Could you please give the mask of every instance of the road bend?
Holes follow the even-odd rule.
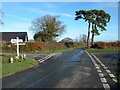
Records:
[[[95,66],[94,65],[94,64],[89,56],[84,50],[80,49],[76,49],[68,51],[61,53],[63,54],[57,55],[56,55],[50,58],[41,64],[38,65],[34,67],[21,72],[19,72],[13,75],[6,77],[2,79],[2,84],[3,88],[104,88],[103,83],[102,83]]]

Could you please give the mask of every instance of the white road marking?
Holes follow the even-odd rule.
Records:
[[[98,65],[89,53],[85,50],[85,51],[91,59],[94,64],[94,65],[96,68],[101,81],[104,88],[108,90],[110,90],[110,87],[108,83],[107,82],[106,77],[105,79],[104,75],[100,69],[100,67]],[[101,63],[101,62],[100,61],[100,63]]]
[[[110,88],[109,84],[103,84],[103,86],[105,89],[106,90],[110,90]]]
[[[101,73],[102,71],[101,70],[97,70],[97,72]]]
[[[41,63],[55,55],[59,55],[63,53],[59,52],[58,53],[54,53],[50,54],[45,57],[43,57],[43,58],[38,60],[39,62],[40,63]]]
[[[106,79],[104,78],[100,78],[101,82],[106,83],[107,83]]]
[[[115,78],[112,79],[112,80],[117,83],[117,79]]]
[[[96,69],[100,69],[101,68],[97,66]]]
[[[110,70],[107,69],[109,68],[105,66],[96,56],[92,53],[91,54],[101,65],[106,71],[115,83],[117,82],[117,81],[116,77],[112,74]]]
[[[98,64],[94,64],[96,68],[97,66],[98,68]]]
[[[114,78],[116,77],[112,74],[109,74],[109,76]]]
[[[107,69],[106,71],[107,73],[111,73],[111,71]]]
[[[107,69],[109,68],[105,66],[105,67],[102,68]]]
[[[103,65],[102,63],[101,66],[105,67],[104,63]]]
[[[104,77],[103,73],[98,73],[100,77]]]

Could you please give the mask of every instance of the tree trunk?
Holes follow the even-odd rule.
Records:
[[[94,43],[94,25],[92,23],[92,34],[91,43],[91,47]]]
[[[87,48],[89,48],[89,44],[90,32],[90,22],[87,23],[89,23],[88,28],[88,32],[87,43]]]
[[[95,44],[94,43],[94,36],[95,34],[93,30],[92,37],[91,45]],[[96,31],[97,30],[96,23],[94,28],[95,28]]]
[[[91,47],[94,43],[94,32],[92,32],[91,44]]]

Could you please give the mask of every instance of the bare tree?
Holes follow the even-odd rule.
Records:
[[[37,41],[49,42],[54,40],[54,39],[62,34],[63,34],[65,27],[65,25],[62,25],[62,22],[58,20],[57,21],[57,16],[55,16],[45,15],[45,16],[38,18],[34,21],[33,21],[30,29],[36,32],[34,36],[34,39]]]

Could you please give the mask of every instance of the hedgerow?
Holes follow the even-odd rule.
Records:
[[[109,48],[120,48],[120,41],[108,42],[103,42],[99,41],[101,42],[94,42],[96,43],[92,46],[90,47],[93,48],[102,48],[100,49]]]
[[[84,45],[85,47],[85,43],[77,43],[79,42],[67,43],[68,44],[61,42],[62,43],[54,42],[25,42],[24,41],[25,45],[20,45],[20,52],[23,53],[28,52],[26,53],[33,52],[39,53],[45,51],[49,51],[58,50],[64,48],[79,47]],[[4,52],[8,52],[15,53],[16,51],[17,46],[13,44],[9,43],[9,45],[7,41],[7,45],[5,42],[2,48]]]

